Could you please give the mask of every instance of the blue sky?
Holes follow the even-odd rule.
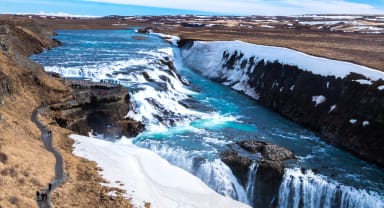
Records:
[[[310,14],[384,14],[384,0],[181,0],[84,0],[0,0],[0,13],[34,13],[57,14],[70,14],[95,16],[118,15],[167,15],[184,14],[217,15],[287,15]]]

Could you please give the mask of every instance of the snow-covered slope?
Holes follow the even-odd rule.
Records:
[[[149,150],[138,147],[128,142],[122,143],[114,143],[93,138],[76,135],[69,136],[76,141],[74,145],[74,154],[94,161],[103,169],[102,173],[103,177],[111,182],[109,185],[127,190],[127,197],[132,198],[134,205],[138,207],[143,207],[144,202],[150,202],[152,208],[210,208],[215,207],[226,208],[249,208],[249,206],[223,196],[215,192],[211,189],[198,178],[180,168],[173,166],[156,154]],[[118,183],[113,183],[118,180],[125,185],[122,186]]]
[[[251,57],[255,57],[255,62],[262,60],[272,62],[277,61],[282,64],[296,66],[302,70],[309,71],[315,74],[326,76],[334,76],[338,78],[343,78],[352,72],[364,75],[364,76],[370,80],[375,81],[379,79],[384,79],[384,73],[374,69],[352,63],[317,57],[313,56],[287,48],[267,46],[246,43],[239,41],[215,41],[211,42],[195,41],[193,45],[190,49],[182,51],[183,58],[187,65],[202,71],[204,75],[214,78],[222,75],[222,68],[223,53],[226,52],[232,54],[236,51],[244,55],[240,61],[249,59]],[[231,74],[226,77],[232,76]]]

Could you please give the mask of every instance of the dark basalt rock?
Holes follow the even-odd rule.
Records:
[[[260,159],[256,161],[258,165],[253,193],[255,194],[254,199],[252,203],[254,207],[276,207],[279,189],[284,172],[284,160],[290,159],[294,158],[294,154],[289,150],[283,147],[265,142],[253,140],[246,140],[236,143],[236,146],[230,146],[230,150],[222,152],[220,156],[221,160],[228,165],[243,187],[245,187],[249,183],[248,178],[251,164],[255,162],[248,157],[240,154],[244,150],[256,154],[261,155]],[[257,155],[255,158],[259,158]]]
[[[165,57],[163,61],[163,59],[160,59],[160,63],[164,65],[168,66],[169,69],[173,71],[177,70],[176,69],[176,67],[175,67],[173,62],[167,57]]]
[[[245,141],[238,142],[239,146],[246,150],[250,152],[255,153],[260,152],[264,159],[268,160],[277,161],[281,161],[289,159],[293,159],[294,155],[291,151],[283,147],[281,147],[277,145],[259,141],[253,140],[243,140]]]
[[[278,202],[278,197],[279,189],[284,173],[284,165],[282,161],[261,160],[259,164],[256,175],[256,180],[255,184],[254,189],[255,196],[253,202],[253,207],[276,207]]]
[[[150,27],[146,27],[144,28],[140,28],[136,31],[139,33],[148,34],[152,32],[154,30]]]
[[[246,157],[242,156],[239,155],[239,153],[233,150],[229,150],[222,152],[220,155],[221,160],[230,167],[233,173],[244,187],[247,182],[247,175],[249,168],[252,163],[252,160]]]
[[[131,107],[128,90],[117,85],[101,84],[102,85],[86,82],[85,83],[77,82],[72,84],[75,91],[73,97],[57,103],[50,106],[50,112],[52,116],[61,127],[70,129],[82,135],[88,135],[89,132],[103,134],[108,137],[122,136],[122,135],[130,137],[135,136],[144,129],[144,125],[139,122],[125,118],[126,115]]]

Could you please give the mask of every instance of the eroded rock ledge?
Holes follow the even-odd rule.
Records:
[[[290,159],[294,158],[293,152],[283,147],[277,145],[255,140],[244,140],[230,146],[230,150],[222,152],[220,156],[222,161],[227,164],[243,186],[246,188],[248,183],[253,183],[254,190],[253,191],[254,194],[252,203],[254,207],[275,207],[277,204],[278,192],[284,172],[284,161]],[[248,181],[249,174],[255,174],[257,178],[252,182]],[[254,170],[250,169],[250,167],[255,161],[259,167]],[[251,173],[248,171],[256,171],[256,173]]]
[[[143,130],[144,125],[140,123],[125,117],[130,109],[130,103],[128,89],[120,86],[121,85],[114,85],[98,83],[93,83],[86,81],[70,81],[73,91],[73,95],[62,100],[57,103],[50,106],[50,110],[49,112],[54,119],[61,127],[70,129],[73,131],[83,135],[88,135],[89,132],[93,132],[96,134],[103,134],[108,137],[122,136],[122,135],[130,137],[136,135]]]

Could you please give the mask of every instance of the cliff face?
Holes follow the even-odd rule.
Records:
[[[79,83],[81,82],[72,81],[72,86],[73,90],[71,96],[58,103],[51,105],[49,113],[59,126],[69,129],[79,134],[87,135],[92,131],[96,134],[103,134],[107,137],[124,136],[130,137],[135,136],[143,130],[144,125],[140,123],[125,117],[130,109],[131,105],[127,88],[116,85],[117,86],[87,82]]]
[[[362,158],[384,166],[384,91],[382,90],[384,83],[383,79],[372,80],[361,74],[351,73],[344,77],[328,75],[329,76],[320,75],[293,65],[262,58],[264,54],[250,56],[244,53],[241,48],[235,49],[227,49],[216,51],[204,46],[195,49],[193,41],[183,40],[181,44],[184,61],[190,67],[200,71],[205,75],[215,80],[257,99],[259,103],[275,111],[288,118],[320,133],[321,138],[339,147],[349,150]],[[200,55],[196,57],[192,54],[198,51]],[[337,68],[331,69],[336,72],[343,69]],[[215,56],[217,61],[211,61]],[[199,60],[200,64],[195,61]]]

